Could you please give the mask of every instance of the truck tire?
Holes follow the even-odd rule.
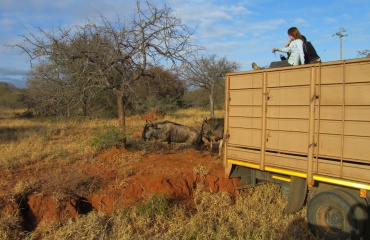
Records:
[[[308,203],[307,214],[308,223],[310,228],[313,233],[321,238],[328,239],[358,239],[364,234],[364,226],[366,219],[363,218],[367,213],[363,208],[359,207],[360,203],[353,195],[343,190],[335,189],[333,190],[320,192],[312,198],[312,200]]]

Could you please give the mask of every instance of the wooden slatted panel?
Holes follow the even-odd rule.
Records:
[[[338,83],[342,83],[343,81],[343,66],[341,65],[334,65],[332,66],[323,66],[321,69],[321,83],[322,85],[329,84]]]
[[[320,118],[320,125],[316,119],[315,126],[319,157],[318,163],[314,163],[314,170],[316,174],[341,178],[370,182],[370,165],[370,152],[368,148],[370,144],[370,82],[370,61],[358,61],[350,60],[306,66],[299,68],[286,68],[278,70],[266,70],[268,93],[269,99],[267,103],[267,132],[268,140],[266,144],[265,166],[272,166],[305,172],[307,168],[306,158],[308,147],[308,121],[310,94],[308,85],[311,78],[310,69],[315,68],[316,92],[320,97],[316,105],[315,119]],[[246,152],[245,148],[260,148],[261,140],[260,122],[262,114],[262,84],[263,76],[262,72],[250,72],[243,77],[238,76],[229,92],[231,100],[228,104],[229,124],[228,131],[230,135],[227,152],[228,157],[234,157],[247,162],[259,163],[260,153]],[[346,81],[345,92],[345,107],[343,107],[343,81]],[[344,163],[340,162],[342,151],[342,140],[344,144],[343,153]]]
[[[343,159],[348,160],[365,162],[369,162],[370,152],[369,154],[370,138],[368,137],[364,137],[344,136]],[[342,150],[341,152],[342,146],[342,136],[338,135],[320,134],[318,141],[319,158],[320,157],[332,158],[339,159],[341,158]]]
[[[275,131],[267,131],[267,137],[268,141],[266,143],[266,150],[277,151],[292,153],[295,153],[307,155],[308,147],[308,133],[293,132]]]
[[[266,153],[265,162],[266,166],[287,169],[297,171],[305,173],[307,170],[307,157],[292,156],[280,154]]]
[[[345,109],[345,120],[348,121],[370,121],[370,106],[346,106]],[[320,119],[323,120],[342,120],[342,113],[343,109],[342,106],[320,106]],[[317,115],[316,118],[317,120]]]
[[[237,128],[233,128],[229,127],[229,135],[228,143],[231,145],[236,145],[254,148],[260,148],[261,140],[261,130],[249,129]]]
[[[307,106],[270,106],[268,107],[267,116],[269,118],[276,118],[295,119],[308,119],[309,115],[309,112]]]
[[[305,119],[284,119],[268,118],[267,121],[267,127],[265,127],[269,130],[281,131],[285,131],[290,132],[288,131],[299,132],[303,132],[308,133],[309,129],[308,119],[304,120]]]
[[[308,106],[309,102],[309,86],[303,86],[301,87],[291,87],[273,88],[269,88],[267,91],[269,92],[268,97],[269,95],[269,100],[267,101],[267,105],[269,106],[276,105],[283,106],[296,105],[304,105]]]
[[[231,146],[227,150],[227,154],[229,159],[239,160],[244,161],[250,163],[259,164],[260,162],[260,152],[258,151],[253,151],[245,149],[240,148],[236,148]]]
[[[351,136],[355,136],[370,137],[370,122],[349,121],[345,121],[344,124],[344,135]],[[342,125],[343,125],[342,121],[326,120],[321,120],[320,123],[320,133],[323,134],[340,135],[342,132]],[[316,119],[316,128],[316,132],[318,129],[318,123]]]
[[[257,117],[261,118],[262,116],[262,110],[261,106],[230,106],[229,109],[229,116],[232,117]]]
[[[237,105],[261,105],[262,103],[262,89],[249,89],[247,90],[233,90],[229,92],[229,100],[230,98],[229,104],[230,106]]]
[[[361,84],[347,84],[345,87],[345,102],[346,106],[353,105],[351,106],[366,105],[370,105],[370,99],[368,96],[370,93],[370,83],[363,83]],[[321,85],[320,103],[322,106],[327,105],[343,105],[343,84],[336,84],[334,85]]]
[[[262,88],[262,77],[263,77],[262,73],[253,73],[255,74],[248,73],[250,74],[247,73],[240,75],[235,75],[230,78],[230,89],[236,89],[255,88]]]
[[[254,118],[236,117],[230,117],[229,120],[229,126],[234,128],[238,128],[257,129],[261,129],[261,122],[262,124],[261,118]]]
[[[284,71],[268,72],[267,75],[267,87],[277,87],[288,86],[309,85],[310,83],[310,70],[311,69],[308,68],[304,69],[291,69],[288,71]]]
[[[354,63],[346,64],[345,79],[347,83],[356,82],[370,82],[370,62],[365,62],[361,63]]]
[[[343,163],[343,173],[341,178],[358,181],[369,182],[370,182],[370,176],[369,172],[370,170],[370,166],[362,165],[351,163]],[[318,174],[324,176],[341,177],[339,176],[340,170],[340,162],[336,162],[327,160],[322,160],[320,159],[318,167]]]

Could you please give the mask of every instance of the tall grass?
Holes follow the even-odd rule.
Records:
[[[171,196],[154,195],[137,205],[118,209],[112,215],[106,215],[95,210],[85,215],[81,215],[75,219],[70,219],[66,222],[41,221],[35,231],[30,233],[21,232],[20,225],[19,212],[0,214],[0,239],[160,239],[314,239],[307,228],[304,209],[294,214],[285,216],[281,213],[288,200],[279,191],[278,185],[265,185],[243,192],[235,197],[225,193],[211,193],[204,190],[202,185],[197,185],[191,205],[184,204],[172,201]],[[48,167],[69,166],[74,163],[82,162],[94,164],[95,157],[103,148],[115,145],[119,140],[116,129],[118,125],[117,120],[61,119],[19,119],[10,114],[0,119],[0,169],[11,172],[19,167],[30,166],[44,170]],[[30,176],[25,180],[19,181],[12,179],[14,185],[12,193],[0,192],[3,195],[20,195],[29,193],[39,189],[43,191],[54,191],[55,198],[59,200],[65,198],[70,194],[82,195],[87,194],[96,189],[99,179],[92,178],[72,169],[65,172],[57,170],[41,184],[40,180]],[[133,149],[139,149],[138,155],[132,154],[132,161],[140,161],[142,155],[140,151],[146,151],[140,138],[140,132],[145,123],[138,115],[127,119],[128,141]],[[209,112],[195,109],[188,109],[167,115],[164,120],[169,120],[199,129],[204,118],[209,116]],[[194,174],[205,177],[210,170],[201,165],[193,169]],[[117,182],[116,190],[124,187],[126,182]],[[216,111],[216,117],[223,117],[223,111]],[[124,175],[130,176],[130,169],[126,169]],[[11,183],[0,183],[4,186]],[[114,140],[110,142],[113,133]],[[95,141],[96,145],[90,144]]]
[[[85,216],[68,222],[62,226],[55,227],[55,222],[45,226],[41,230],[26,237],[30,239],[78,239],[207,239],[251,239],[255,240],[276,239],[316,239],[309,231],[305,222],[305,210],[286,216],[282,215],[282,207],[287,201],[286,197],[280,194],[278,186],[268,184],[239,195],[234,198],[226,193],[215,193],[205,192],[201,186],[197,188],[194,197],[194,207],[178,204],[172,204],[166,195],[154,195],[139,205],[119,209],[113,214],[109,216],[94,211]]]

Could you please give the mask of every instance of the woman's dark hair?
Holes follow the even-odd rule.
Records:
[[[292,28],[289,28],[287,32],[289,34],[287,35],[293,36],[294,39],[301,39],[303,42],[303,39],[298,29],[299,28],[294,27],[290,27]]]

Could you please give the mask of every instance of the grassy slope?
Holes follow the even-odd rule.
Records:
[[[286,197],[279,193],[279,187],[275,185],[265,185],[243,192],[235,198],[225,193],[212,193],[204,191],[201,184],[193,196],[194,207],[170,203],[165,196],[154,196],[145,203],[129,208],[121,208],[111,215],[107,216],[95,211],[64,223],[52,222],[45,222],[35,232],[29,233],[18,232],[16,215],[0,215],[0,239],[14,239],[14,237],[26,239],[315,239],[308,230],[305,215],[305,209],[288,216],[283,216],[282,211],[287,201]],[[8,119],[0,119],[0,145],[2,157],[0,161],[0,168],[9,170],[26,165],[35,164],[41,169],[43,165],[68,164],[75,161],[85,161],[93,164],[93,159],[99,150],[89,144],[95,132],[117,124],[117,120],[105,121],[80,119],[57,121],[50,119],[41,121],[25,119],[16,119],[12,117]],[[166,120],[171,120],[179,123],[196,127],[208,113],[193,109],[180,111],[170,116],[166,116]],[[30,181],[17,183],[14,188],[14,194],[32,190],[37,179],[30,178]],[[137,121],[129,121],[128,129],[138,129]],[[131,142],[139,149],[143,149],[139,142]],[[215,117],[222,117],[223,112],[217,112]],[[9,116],[12,114],[3,114]]]

